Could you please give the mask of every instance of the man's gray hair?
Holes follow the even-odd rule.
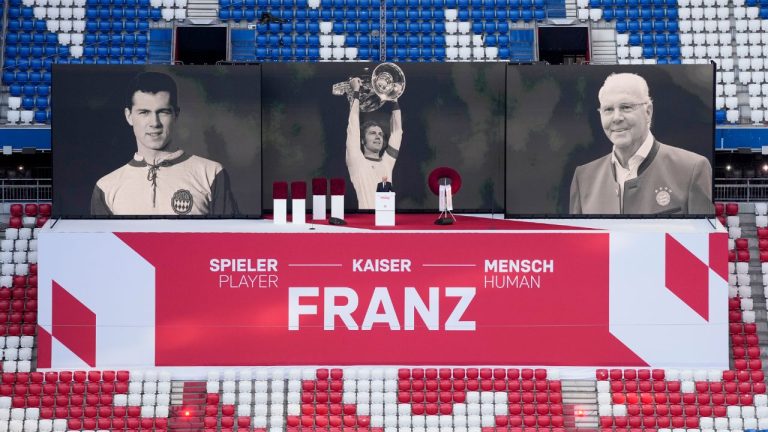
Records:
[[[598,94],[598,99],[601,99],[605,89],[612,86],[627,87],[632,87],[637,89],[641,94],[644,100],[645,101],[652,102],[649,93],[649,88],[645,79],[639,75],[632,73],[613,73],[606,78],[606,79]]]

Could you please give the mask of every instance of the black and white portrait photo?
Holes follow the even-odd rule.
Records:
[[[529,65],[509,67],[507,75],[506,212],[507,216],[568,216],[595,215],[680,217],[710,215],[715,211],[712,202],[712,186],[714,71],[711,65],[696,65],[588,66],[570,65],[560,66]]]
[[[194,67],[174,66],[120,67],[109,66],[88,68],[65,66],[58,69],[53,78],[64,83],[55,98],[57,123],[53,128],[55,195],[62,198],[61,215],[76,217],[130,217],[137,216],[231,218],[261,216],[260,67]],[[86,166],[75,162],[79,156],[93,162]],[[71,88],[79,89],[77,97],[72,93]]]
[[[601,126],[613,146],[609,154],[589,163],[576,168],[571,185],[570,200],[570,214],[707,214],[713,212],[712,193],[712,170],[709,160],[701,155],[660,142],[651,131],[654,104],[650,96],[647,83],[640,75],[632,73],[609,74],[598,94]]]
[[[177,86],[169,75],[158,72],[141,72],[131,79],[126,92],[124,112],[127,124],[132,128],[136,141],[137,149],[132,159],[123,166],[101,178],[96,184],[91,201],[91,214],[95,216],[118,215],[237,215],[237,205],[231,192],[228,174],[218,162],[184,152],[173,140],[174,125],[180,113]]]

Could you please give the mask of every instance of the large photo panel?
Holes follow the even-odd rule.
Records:
[[[313,178],[344,178],[346,183],[345,208],[351,211],[372,209],[377,185],[386,176],[396,194],[398,211],[436,211],[439,199],[428,187],[429,174],[437,167],[453,168],[461,177],[461,190],[452,198],[455,209],[484,212],[501,211],[503,207],[504,91],[505,69],[503,64],[397,64],[405,79],[405,88],[397,103],[386,102],[376,110],[355,112],[343,89],[351,78],[360,78],[363,86],[369,84],[377,64],[361,63],[263,64],[263,140],[264,162],[263,207],[271,210],[272,184],[277,181],[304,181],[309,185]],[[383,71],[391,76],[399,72],[391,66]],[[336,96],[332,90],[336,83],[338,91]]]
[[[58,217],[191,217],[236,218],[261,216],[261,111],[260,66],[137,66],[55,65],[52,79],[57,90],[52,99],[53,192]]]
[[[710,65],[576,66],[520,65],[507,67],[506,189],[505,204],[507,216],[580,217],[598,215],[624,217],[650,216],[667,217],[689,217],[713,214],[712,191],[714,68]]]

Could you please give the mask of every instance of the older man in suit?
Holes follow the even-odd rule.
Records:
[[[678,214],[712,214],[714,210],[712,199],[712,169],[708,159],[692,152],[664,144],[656,140],[650,130],[653,111],[653,105],[646,81],[638,75],[629,73],[611,74],[605,81],[598,94],[600,105],[599,111],[603,130],[613,145],[612,153],[576,168],[571,184],[570,199],[570,214]]]

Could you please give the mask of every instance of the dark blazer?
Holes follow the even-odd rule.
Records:
[[[380,182],[377,184],[377,188],[376,192],[393,192],[392,183],[390,182]]]
[[[637,178],[626,181],[624,187],[623,212],[620,207],[619,186],[615,179],[615,170],[610,154],[584,165],[577,167],[572,180],[570,194],[570,214],[577,214],[702,214],[712,214],[714,210],[712,199],[712,169],[708,159],[695,153],[674,147],[655,141],[647,158],[639,165]]]

